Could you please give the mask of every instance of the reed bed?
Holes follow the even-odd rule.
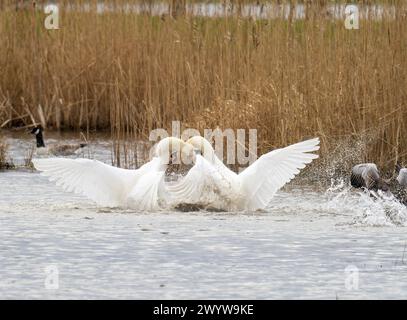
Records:
[[[149,131],[156,128],[170,129],[173,120],[180,120],[184,128],[228,128],[257,129],[259,153],[309,137],[320,136],[322,141],[322,155],[329,155],[334,145],[341,139],[365,139],[366,145],[360,160],[374,161],[384,166],[392,166],[397,162],[407,161],[407,18],[404,1],[380,1],[396,7],[396,16],[384,15],[381,19],[361,19],[359,30],[346,30],[343,20],[330,18],[324,9],[328,1],[307,2],[306,19],[248,19],[238,14],[220,18],[199,17],[186,14],[182,8],[186,1],[168,1],[169,5],[180,8],[173,14],[157,16],[125,12],[120,5],[129,1],[109,1],[117,7],[113,11],[97,13],[95,1],[68,1],[78,5],[90,4],[89,10],[64,10],[65,1],[60,1],[60,30],[47,30],[43,27],[44,13],[29,6],[17,10],[4,5],[0,13],[0,126],[6,128],[25,126],[37,122],[50,129],[65,130],[110,130],[115,143],[113,150],[119,163],[125,141],[148,138]],[[292,6],[297,1],[278,1]],[[379,3],[365,0],[365,4]]]

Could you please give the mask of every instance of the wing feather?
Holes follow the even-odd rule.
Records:
[[[189,171],[187,175],[177,182],[166,186],[166,189],[170,195],[172,204],[175,205],[183,203],[209,205],[217,199],[213,197],[215,193],[222,199],[226,196],[230,188],[228,181],[220,174],[216,167],[209,163],[205,158],[200,155],[197,155],[195,164]]]
[[[248,210],[264,209],[268,204],[271,199],[276,192],[287,183],[293,179],[304,167],[318,157],[318,154],[310,153],[319,150],[319,139],[315,138],[288,146],[284,148],[275,150],[263,155],[245,170],[238,175],[243,193],[247,200],[246,206]]]
[[[113,167],[96,160],[84,159],[52,158],[45,159],[33,159],[33,164],[37,170],[42,171],[42,175],[46,176],[57,185],[62,187],[66,191],[73,192],[83,195],[96,202],[98,205],[112,207],[124,205],[129,193],[136,184],[140,177],[159,164],[159,159],[155,158],[136,170],[130,170]]]
[[[164,181],[165,171],[163,170],[151,170],[141,176],[136,185],[131,192],[127,201],[128,207],[135,208],[140,211],[155,211],[160,209],[160,196],[159,198],[160,189],[163,185]]]

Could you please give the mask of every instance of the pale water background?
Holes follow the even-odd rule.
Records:
[[[345,182],[337,181],[328,189],[317,189],[311,185],[300,186],[293,184],[279,193],[271,202],[267,212],[257,213],[170,212],[142,213],[128,210],[99,208],[81,196],[65,193],[37,173],[26,170],[0,172],[0,298],[47,299],[159,299],[266,299],[275,298],[302,299],[407,298],[407,238],[406,233],[407,209],[393,201],[376,201],[361,192],[351,190]],[[20,160],[33,141],[8,137],[16,163]],[[100,141],[91,145],[92,156],[110,163],[110,145],[108,141]],[[59,290],[45,289],[46,267],[57,266],[59,273]],[[350,278],[346,268],[358,267],[358,288],[346,286]]]
[[[259,4],[255,3],[239,5],[235,3],[209,2],[188,3],[184,6],[186,14],[199,17],[228,17],[238,15],[245,18],[262,19],[277,19],[277,18],[301,20],[306,18],[307,14],[307,6],[300,3],[289,5],[290,4],[267,3]],[[171,4],[164,2],[156,1],[152,3],[133,2],[116,4],[102,1],[98,1],[96,4],[84,3],[80,5],[68,4],[61,8],[72,11],[93,12],[100,14],[112,12],[120,12],[128,14],[149,14],[155,16],[171,15]],[[357,4],[360,19],[371,19],[396,18],[396,6],[387,4]],[[320,8],[324,17],[334,19],[343,19],[346,17],[345,10],[348,5],[356,5],[352,3],[346,4],[340,4],[330,3]],[[400,11],[405,12],[407,8],[399,5]],[[47,4],[58,4],[58,1],[48,1]]]

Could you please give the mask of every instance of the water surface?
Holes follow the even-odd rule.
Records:
[[[351,190],[346,184],[336,183],[328,190],[317,190],[312,186],[290,185],[273,199],[265,213],[162,212],[146,213],[129,210],[99,208],[82,196],[65,193],[37,173],[29,170],[0,172],[0,298],[47,299],[158,299],[268,299],[273,298],[304,299],[407,298],[406,209],[391,201],[375,201],[365,194]],[[59,289],[53,289],[46,286],[49,267],[59,270]],[[109,163],[108,152],[109,142],[101,142],[94,153]],[[28,140],[18,140],[21,148],[30,144]],[[15,147],[17,140],[10,140]]]

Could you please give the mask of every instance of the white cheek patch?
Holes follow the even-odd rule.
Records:
[[[40,133],[40,130],[39,129],[35,129],[37,130],[33,133],[36,135]]]

